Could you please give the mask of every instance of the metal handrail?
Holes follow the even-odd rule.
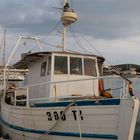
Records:
[[[76,82],[80,81],[93,80],[105,79],[116,78],[122,78],[118,76],[101,76],[103,77],[99,77],[85,78],[81,79],[67,80],[60,81],[46,82],[42,83],[32,84],[29,85],[16,88],[15,90],[18,89],[26,89],[26,99],[18,100],[17,100],[15,96],[15,104],[14,102],[15,106],[17,101],[18,102],[26,101],[26,105],[27,107],[31,106],[29,104],[30,101],[39,101],[46,100],[44,101],[48,100],[52,100],[56,101],[56,98],[58,97],[46,98],[39,98],[29,99],[29,87],[39,86],[44,85],[53,85],[66,83],[71,82]],[[123,78],[124,82],[124,85],[120,88],[118,88],[116,89],[121,89],[121,88],[124,89],[125,90],[122,90],[122,95],[120,92],[120,98],[124,99],[128,97],[127,96],[128,91],[126,90],[127,80],[126,82]],[[92,96],[75,96],[73,97],[68,98],[71,99],[78,98],[82,97],[80,98],[85,97],[89,98]],[[63,97],[63,99],[67,98],[69,97]],[[58,98],[61,99],[61,97]]]
[[[35,84],[31,84],[29,85],[16,88],[17,89],[25,88],[30,87],[38,86],[43,85],[48,85],[61,83],[65,83],[76,82],[81,81],[94,80],[104,79],[117,78],[122,78],[119,76],[109,76],[105,77],[107,76],[101,76],[103,77],[98,77],[86,78],[80,79],[66,80],[59,81],[47,82],[39,83]]]

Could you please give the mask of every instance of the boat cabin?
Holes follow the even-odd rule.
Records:
[[[28,66],[29,71],[28,78],[28,83],[29,99],[44,98],[53,98],[51,99],[57,98],[73,96],[83,96],[94,95],[98,96],[99,95],[98,86],[98,80],[92,79],[93,77],[97,77],[101,76],[102,72],[102,63],[104,62],[104,58],[98,56],[86,54],[73,53],[65,52],[40,52],[38,53],[34,53],[26,55],[23,58],[20,62],[15,65],[19,67],[24,64],[24,66]]]

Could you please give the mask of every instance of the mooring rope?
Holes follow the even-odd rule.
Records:
[[[77,112],[77,120],[79,131],[80,136],[80,140],[82,140],[82,138],[81,127],[80,123],[78,111]],[[77,103],[76,106],[76,110],[78,110],[77,107]]]
[[[63,112],[60,116],[60,117],[52,126],[48,131],[43,134],[41,134],[43,135],[38,138],[40,140],[44,137],[46,136],[47,137],[52,130],[53,129],[57,126],[60,119],[64,114],[65,113],[67,112],[69,108],[75,104],[75,102],[70,103],[67,107],[66,105],[66,107],[63,111]]]

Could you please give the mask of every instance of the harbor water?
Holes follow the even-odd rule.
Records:
[[[140,100],[140,78],[133,78],[132,81],[133,81],[134,93],[135,95],[139,97]],[[135,131],[134,140],[140,140],[140,110],[139,108],[139,113],[136,126]]]

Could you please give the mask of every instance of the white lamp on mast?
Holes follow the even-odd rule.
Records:
[[[65,0],[64,1],[63,10],[61,18],[62,23],[63,27],[63,31],[62,42],[62,51],[64,51],[66,47],[66,43],[67,31],[67,27],[71,24],[77,21],[77,14],[73,11],[74,10],[70,8],[69,3]]]

